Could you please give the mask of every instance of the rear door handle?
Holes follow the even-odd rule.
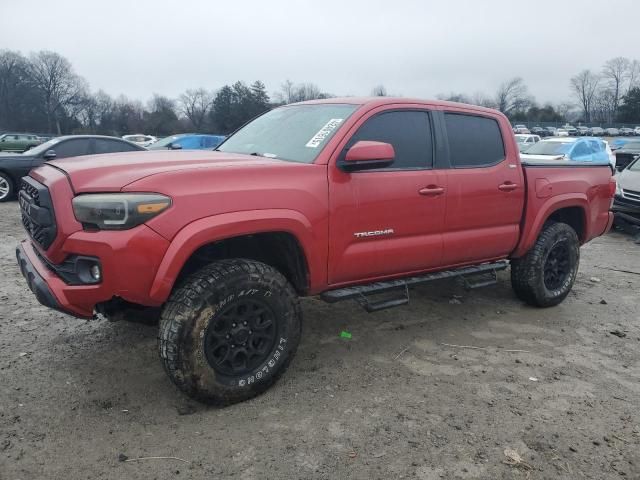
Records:
[[[428,186],[423,188],[419,190],[419,194],[421,195],[430,196],[435,196],[443,194],[445,190],[443,187],[441,187],[434,185],[430,185]]]
[[[514,183],[508,182],[506,182],[498,186],[499,190],[507,192],[515,190],[518,188],[518,185]]]

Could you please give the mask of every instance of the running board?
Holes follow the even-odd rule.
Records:
[[[501,262],[490,263],[451,270],[437,272],[419,276],[415,276],[394,280],[378,282],[369,284],[326,291],[320,295],[321,299],[329,303],[352,299],[359,299],[364,308],[368,311],[375,311],[408,303],[408,288],[411,286],[442,279],[483,274],[490,274],[495,279],[498,271],[505,270],[509,264],[506,260]],[[402,297],[375,303],[368,302],[367,296],[383,293],[403,288],[406,294]],[[495,280],[473,284],[474,288],[495,283]]]

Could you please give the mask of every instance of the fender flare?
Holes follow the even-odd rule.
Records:
[[[517,258],[523,256],[533,246],[539,235],[542,229],[544,224],[555,212],[564,208],[575,207],[582,209],[585,229],[585,232],[590,231],[590,220],[586,214],[589,206],[589,202],[585,194],[570,193],[555,196],[551,198],[540,207],[537,214],[527,229],[526,226],[526,220],[520,242],[511,256],[513,258]],[[582,243],[584,238],[580,238]]]
[[[310,281],[322,275],[318,267],[326,264],[326,259],[321,259],[321,249],[311,247],[316,241],[310,221],[299,211],[284,209],[266,209],[262,210],[239,211],[206,217],[194,221],[183,228],[173,238],[157,270],[149,295],[152,299],[161,303],[166,301],[181,270],[186,262],[197,249],[207,244],[235,237],[260,233],[277,232],[291,233],[299,243],[307,262]]]

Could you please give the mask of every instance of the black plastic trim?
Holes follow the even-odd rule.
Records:
[[[44,306],[72,315],[74,314],[64,310],[59,303],[44,280],[33,265],[26,254],[21,244],[16,249],[16,258],[22,274],[26,281],[30,289],[34,294],[39,302]]]

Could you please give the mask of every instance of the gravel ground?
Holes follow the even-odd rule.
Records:
[[[627,234],[612,233],[583,247],[580,273],[572,294],[560,307],[542,310],[527,307],[513,297],[506,271],[501,274],[498,286],[466,292],[456,281],[447,281],[414,289],[409,306],[368,315],[353,303],[329,305],[311,297],[303,302],[305,320],[302,343],[290,369],[274,388],[256,399],[224,409],[204,407],[182,396],[165,376],[156,352],[156,327],[75,319],[39,306],[15,266],[14,245],[23,237],[16,203],[0,204],[0,263],[4,275],[0,283],[0,479],[159,479],[170,478],[309,479],[520,479],[640,478],[640,275],[611,269],[640,272],[640,249]],[[339,338],[342,329],[352,333],[352,339]]]

